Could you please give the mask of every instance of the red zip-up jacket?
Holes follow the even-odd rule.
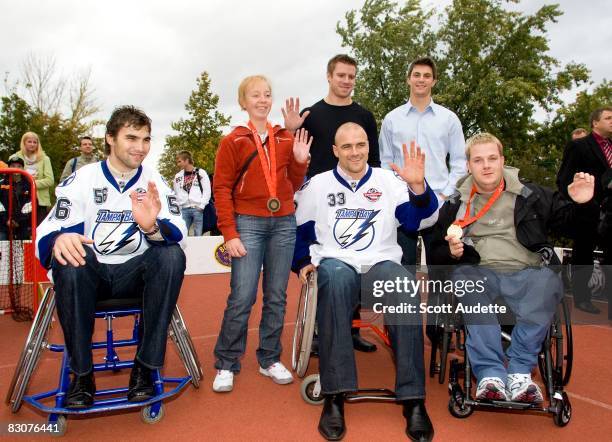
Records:
[[[308,163],[299,164],[295,159],[293,153],[293,137],[291,133],[277,124],[273,129],[276,145],[277,185],[277,197],[282,204],[279,211],[272,213],[267,208],[267,202],[270,197],[260,159],[256,156],[240,179],[232,195],[232,190],[241,170],[249,157],[257,148],[251,130],[244,126],[239,126],[221,140],[216,158],[213,189],[218,220],[218,227],[227,241],[240,236],[236,229],[235,215],[239,214],[266,217],[278,217],[293,214],[295,210],[293,201],[294,193],[302,186]]]

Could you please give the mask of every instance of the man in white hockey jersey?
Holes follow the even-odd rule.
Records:
[[[377,283],[395,281],[398,277],[403,281],[414,281],[414,276],[400,265],[402,252],[396,238],[398,225],[412,232],[430,226],[435,222],[438,204],[435,194],[424,180],[425,157],[419,148],[412,145],[409,153],[404,145],[404,165],[402,169],[392,164],[393,171],[368,167],[368,138],[362,127],[355,123],[345,123],[337,129],[333,151],[339,161],[336,169],[317,175],[305,184],[296,195],[297,238],[293,266],[303,282],[316,267],[318,276],[318,294],[317,317],[319,340],[319,364],[321,385],[325,400],[318,431],[328,440],[340,440],[346,432],[343,406],[345,393],[357,391],[357,375],[351,335],[352,313],[360,301],[360,293],[370,292]],[[424,405],[425,389],[422,322],[419,313],[385,317],[396,362],[396,397],[402,405],[407,424],[406,433],[413,440],[430,440],[433,436],[433,427]],[[419,305],[419,293],[403,296],[398,290],[391,290],[380,299],[384,305],[411,304],[413,308]]]
[[[161,368],[164,360],[168,326],[182,283],[185,267],[185,256],[179,244],[187,232],[174,196],[157,171],[141,165],[150,149],[151,120],[145,113],[130,105],[115,109],[106,126],[105,146],[108,160],[84,166],[64,180],[56,189],[57,202],[37,231],[37,255],[44,266],[51,269],[55,286],[58,315],[63,331],[73,376],[65,402],[66,408],[86,408],[92,405],[95,391],[91,347],[96,301],[101,299],[143,297],[143,339],[137,351],[129,383],[128,400],[132,402],[144,401],[154,396],[152,370]]]
[[[188,150],[183,150],[177,153],[176,158],[177,166],[181,169],[175,176],[173,182],[173,189],[177,198],[177,202],[181,208],[181,212],[187,228],[188,233],[193,224],[193,236],[201,236],[203,233],[204,211],[210,201],[211,195],[211,187],[209,178],[205,170],[194,166],[193,156]]]

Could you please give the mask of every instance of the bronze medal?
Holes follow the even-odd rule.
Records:
[[[266,184],[270,196],[267,202],[267,208],[270,212],[275,213],[280,209],[281,205],[280,201],[277,196],[276,144],[273,129],[269,122],[266,123],[269,143],[269,163],[266,157],[261,140],[253,123],[249,121],[248,125],[252,132],[256,146]]]
[[[274,197],[272,197],[268,199],[267,203],[267,207],[270,212],[276,212],[280,210],[281,204],[279,199]]]

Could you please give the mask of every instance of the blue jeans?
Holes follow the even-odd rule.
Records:
[[[485,377],[499,377],[505,382],[507,374],[529,374],[537,363],[537,357],[555,312],[563,294],[563,287],[560,275],[547,268],[528,268],[512,273],[500,273],[481,266],[461,266],[454,271],[452,277],[453,281],[485,281],[483,293],[467,294],[457,300],[463,305],[468,306],[493,304],[498,297],[502,298],[516,318],[511,335],[511,344],[504,355],[501,340],[501,329],[496,312],[463,314],[467,330],[466,348],[473,370],[478,381]],[[505,355],[509,361],[507,370],[504,365]]]
[[[264,369],[280,360],[281,348],[280,338],[283,329],[286,305],[286,292],[295,242],[296,228],[295,215],[279,217],[262,217],[237,214],[236,225],[242,242],[247,252],[247,256],[231,259],[231,289],[214,353],[216,358],[215,368],[240,372],[240,360],[246,349],[248,322],[251,310],[256,300],[260,272],[263,264],[263,305],[259,331],[259,346],[256,352],[258,363]]]
[[[86,247],[85,266],[62,265],[57,261],[52,259],[52,272],[55,285],[57,312],[63,331],[67,350],[71,358],[70,367],[75,374],[87,374],[92,368],[91,340],[94,328],[96,305],[97,300],[113,298],[134,298],[142,296],[142,322],[143,330],[141,342],[136,354],[136,359],[144,365],[152,369],[161,368],[164,360],[169,322],[175,307],[182,283],[186,264],[185,255],[179,245],[152,246],[141,255],[132,258],[121,264],[105,264],[98,262],[95,254],[90,247]]]
[[[356,366],[351,333],[351,325],[354,311],[360,300],[361,285],[365,280],[370,281],[380,280],[391,281],[399,278],[415,279],[402,265],[389,261],[384,261],[375,265],[364,275],[358,274],[354,268],[337,259],[323,259],[318,268],[317,319],[319,346],[319,364],[322,393],[329,394],[356,391],[358,387]],[[392,348],[395,355],[396,371],[395,393],[398,401],[425,397],[425,384],[423,331],[419,315],[410,325],[393,325],[393,321],[385,318]],[[387,305],[399,304],[391,293],[380,300]],[[411,298],[410,303],[418,307],[420,295]]]
[[[182,217],[185,222],[189,233],[192,223],[194,227],[194,234],[189,236],[201,236],[203,232],[203,210],[196,208],[187,208],[181,208]]]

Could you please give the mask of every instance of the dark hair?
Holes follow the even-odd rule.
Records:
[[[91,136],[87,135],[79,137],[79,144],[84,140],[89,140],[93,142],[93,140]]]
[[[126,105],[115,109],[112,114],[106,125],[106,135],[109,135],[115,139],[121,128],[126,127],[132,127],[139,129],[146,126],[150,132],[151,130],[151,120],[142,110],[130,105]],[[110,155],[110,146],[107,142],[105,136],[105,154]]]
[[[15,156],[13,156],[8,159],[7,164],[10,168],[10,165],[14,163],[18,163],[23,167],[25,167],[24,161],[22,158]]]
[[[193,158],[191,152],[186,150],[181,150],[183,151],[180,151],[175,155],[179,158],[183,160],[187,160],[189,163],[193,165]]]
[[[333,57],[328,61],[327,68],[327,74],[332,75],[337,64],[342,63],[354,66],[357,70],[357,63],[355,59],[346,54],[338,54]]]
[[[590,118],[590,124],[592,129],[593,127],[593,123],[600,120],[602,115],[604,111],[608,111],[612,112],[612,107],[610,106],[605,106],[596,109],[592,112]]]
[[[422,65],[429,66],[432,70],[433,79],[436,80],[437,78],[437,68],[435,63],[433,59],[429,57],[422,57],[413,61],[410,65],[407,72],[407,79],[411,76],[413,70],[416,65]]]

